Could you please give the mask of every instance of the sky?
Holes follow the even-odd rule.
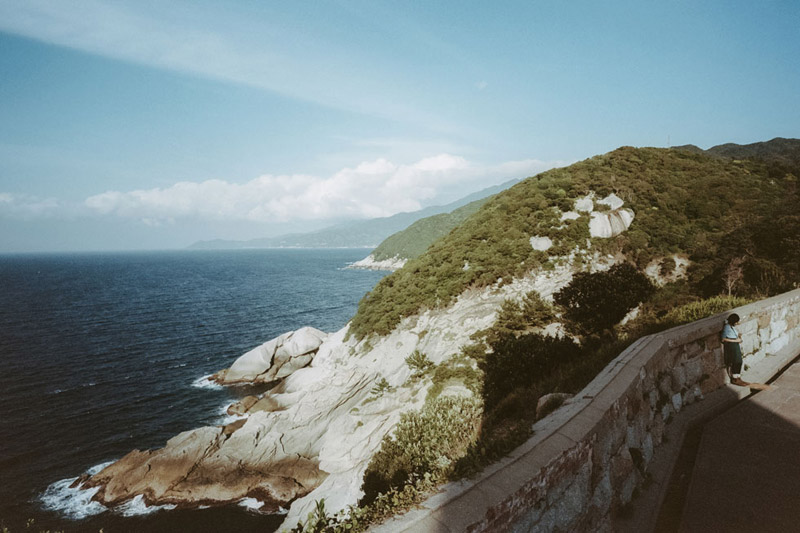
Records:
[[[800,3],[793,1],[529,1],[471,2],[316,0],[312,2],[194,1],[0,0],[0,253],[184,248],[197,240],[257,238],[322,228],[343,220],[375,218],[450,202],[483,188],[604,153],[623,145],[664,147],[691,143],[704,148],[728,142],[744,144],[780,137],[800,137]]]

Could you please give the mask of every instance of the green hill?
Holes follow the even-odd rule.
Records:
[[[446,306],[465,289],[505,283],[532,270],[551,267],[554,261],[576,250],[578,260],[590,261],[593,253],[621,253],[641,269],[653,260],[679,253],[688,256],[692,264],[688,285],[682,290],[691,295],[705,296],[721,293],[723,269],[735,258],[742,258],[744,277],[738,291],[744,295],[765,295],[796,286],[800,264],[800,217],[797,213],[797,177],[800,173],[800,140],[777,139],[748,146],[724,145],[707,151],[624,147],[564,168],[551,170],[525,180],[486,201],[478,210],[403,268],[383,279],[361,302],[350,329],[358,338],[390,332],[402,318],[417,313],[420,309]],[[629,230],[611,239],[590,238],[588,214],[581,214],[577,219],[561,221],[561,214],[572,209],[576,199],[593,192],[599,198],[615,192],[636,215]],[[529,242],[532,236],[550,237],[554,244],[547,252],[534,250]]]
[[[405,259],[411,259],[419,256],[427,250],[431,243],[446,235],[453,229],[465,221],[468,217],[477,212],[480,208],[490,198],[485,198],[473,202],[448,213],[439,214],[418,220],[405,229],[390,236],[379,245],[371,254],[374,260],[379,261],[399,257]]]

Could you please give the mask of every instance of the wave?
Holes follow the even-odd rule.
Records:
[[[213,374],[203,376],[194,380],[191,385],[196,388],[215,390],[220,390],[224,388],[223,386],[210,380]]]
[[[63,389],[57,388],[46,393],[50,395],[55,395],[67,392],[75,391],[83,388],[87,388],[96,386],[98,384],[95,382],[87,382],[89,383],[84,383],[79,386]]]
[[[261,509],[264,504],[259,499],[247,497],[240,500],[237,503],[238,506],[246,508],[249,511],[258,513]]]
[[[276,512],[269,512],[261,511],[265,503],[253,497],[245,497],[238,501],[237,505],[246,509],[250,512],[259,514],[282,515],[288,514],[288,510],[280,506]]]
[[[162,510],[172,510],[176,508],[176,505],[169,504],[165,505],[155,505],[149,506],[144,502],[142,494],[137,496],[125,503],[118,506],[115,510],[119,512],[123,516],[128,517],[144,515],[150,514]]]
[[[39,498],[45,510],[57,512],[63,517],[73,520],[80,520],[106,512],[110,509],[99,502],[91,500],[101,487],[84,488],[83,482],[73,486],[79,478],[75,477],[57,481],[48,486]],[[144,515],[163,510],[170,510],[175,509],[176,505],[160,505],[148,506],[144,501],[142,495],[137,495],[131,500],[114,508],[114,511],[126,517]],[[89,468],[86,472],[89,476],[93,476],[115,461],[108,461]]]
[[[227,425],[236,421],[248,418],[248,414],[232,415],[228,414],[228,409],[237,402],[226,402],[218,411],[218,416],[215,420],[215,425]]]
[[[83,483],[72,486],[80,478],[76,477],[53,482],[39,497],[44,509],[56,512],[68,519],[79,520],[105,512],[109,508],[91,499],[99,491],[101,487],[83,488]],[[86,473],[90,475],[97,473],[111,463],[109,462],[90,468]]]

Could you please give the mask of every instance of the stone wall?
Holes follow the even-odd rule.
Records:
[[[377,531],[481,532],[510,531],[615,531],[615,519],[650,480],[648,468],[664,439],[665,429],[679,413],[730,386],[723,366],[720,334],[726,313],[639,339],[621,354],[573,399],[534,426],[534,435],[508,457],[484,471],[477,479],[448,484],[420,507],[379,527]],[[743,378],[749,381],[766,381],[800,353],[800,289],[736,309],[740,316],[745,368]]]

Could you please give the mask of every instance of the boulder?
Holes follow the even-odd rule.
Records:
[[[163,449],[142,452],[135,450],[90,478],[86,483],[86,487],[100,487],[94,499],[107,506],[119,505],[141,495],[147,505],[171,504],[188,507],[229,503],[244,498],[256,498],[264,505],[261,509],[275,511],[310,492],[328,476],[320,469],[318,460],[284,450],[281,441],[284,429],[261,417],[252,416],[221,427],[205,427],[183,433],[168,441]]]
[[[628,229],[634,218],[634,214],[632,210],[623,208],[614,210],[607,212],[592,212],[590,222],[590,233],[591,237],[610,238],[620,234]]]
[[[545,236],[534,236],[530,238],[530,243],[533,249],[540,251],[545,251],[552,247],[553,243],[551,239]]]
[[[243,415],[249,411],[253,405],[258,402],[259,398],[255,396],[246,396],[239,401],[232,404],[227,408],[226,413],[232,416],[239,416]]]
[[[549,393],[551,394],[546,394],[540,397],[537,403],[536,414],[537,419],[545,416],[559,407],[573,396],[572,394],[564,393]]]
[[[213,375],[210,379],[222,385],[228,385],[248,383],[267,383],[283,378],[308,365],[311,361],[322,343],[327,337],[326,333],[311,327],[305,327],[294,331],[285,333],[257,347],[238,358],[229,369],[222,370]]]

